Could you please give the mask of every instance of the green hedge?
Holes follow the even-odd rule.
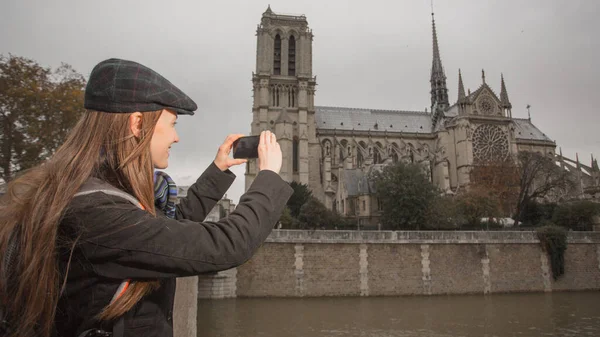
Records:
[[[558,225],[574,230],[589,231],[593,230],[593,217],[600,214],[600,204],[589,201],[576,201],[558,205],[554,211],[552,222]]]

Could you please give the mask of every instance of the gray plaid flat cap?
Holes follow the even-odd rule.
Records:
[[[113,58],[101,62],[93,68],[85,92],[85,108],[89,110],[120,113],[155,111],[165,109],[173,110],[178,114],[193,115],[198,106],[194,101],[169,81],[153,70],[136,62]]]

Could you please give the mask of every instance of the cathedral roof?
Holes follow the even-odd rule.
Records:
[[[360,169],[348,169],[343,171],[344,186],[345,186],[348,196],[356,196],[376,193],[376,189],[373,180],[369,179],[373,170],[381,171],[383,165],[379,164],[375,164],[370,167],[367,172]]]
[[[315,117],[317,125],[317,129],[338,130],[373,131],[403,132],[408,133],[431,133],[431,115],[425,112],[392,110],[361,109],[355,108],[329,107],[317,106],[315,109]]]
[[[540,130],[528,119],[512,118],[515,125],[515,136],[517,139],[530,140],[553,141],[548,137]]]
[[[445,111],[444,112],[444,116],[447,117],[455,117],[459,115],[459,108],[458,103],[456,103],[451,106]]]
[[[491,87],[485,83],[483,83],[480,87],[473,92],[468,95],[467,94],[466,101],[467,103],[474,104],[480,93],[485,89],[489,90],[489,91],[494,97],[497,101],[500,101],[500,98],[499,98]]]
[[[349,196],[355,196],[359,195],[359,188],[358,190],[359,181],[363,181],[365,179],[364,174],[361,169],[351,169],[347,170],[344,170],[343,173],[344,185]]]

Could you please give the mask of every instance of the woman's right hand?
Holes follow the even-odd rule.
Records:
[[[282,164],[282,154],[280,146],[277,142],[276,135],[268,131],[262,131],[260,135],[260,140],[258,148],[258,161],[259,171],[265,170],[269,170],[273,171],[278,174],[279,174]]]

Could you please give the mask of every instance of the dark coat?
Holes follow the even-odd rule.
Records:
[[[217,222],[204,222],[205,217],[230,186],[236,176],[229,171],[222,172],[213,163],[188,190],[188,194],[177,207],[176,220],[158,214],[156,218],[124,199],[99,192],[74,198],[61,224],[61,235],[72,238],[81,235],[76,244],[68,272],[66,289],[57,308],[56,323],[57,335],[63,337],[78,336],[81,332],[91,328],[101,328],[107,331],[112,331],[113,322],[98,322],[93,319],[111,300],[119,285],[125,279],[142,280],[161,280],[160,288],[144,298],[125,315],[125,336],[173,336],[172,317],[176,278],[224,270],[241,265],[251,257],[271,232],[293,191],[288,184],[272,171],[260,171],[248,191],[240,199],[237,208],[227,217]],[[61,252],[61,263],[64,272],[71,248],[65,245]],[[91,183],[104,183],[97,180]]]

